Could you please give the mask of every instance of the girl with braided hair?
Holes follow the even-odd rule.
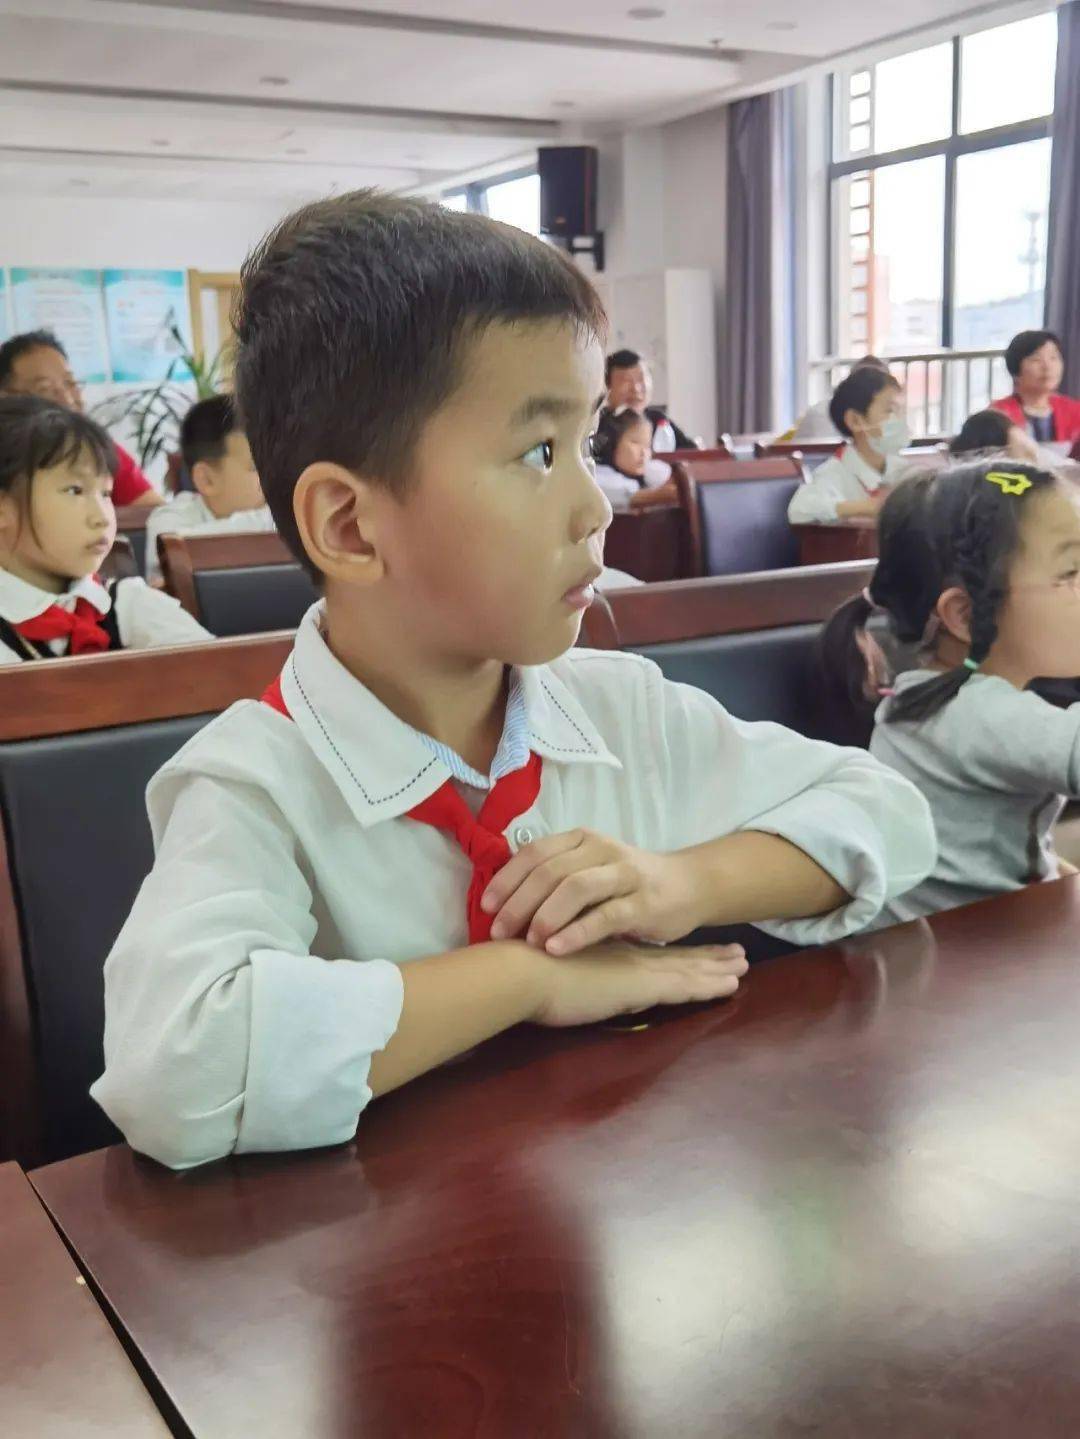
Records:
[[[884,504],[879,521],[880,558],[871,586],[836,612],[822,637],[826,676],[835,697],[866,713],[877,700],[870,752],[915,783],[929,801],[938,831],[939,859],[928,880],[887,906],[879,923],[903,921],[1071,872],[1053,851],[1052,830],[1067,797],[1080,797],[1080,703],[1061,710],[1026,688],[1036,679],[1080,676],[1080,495],[1070,481],[1047,470],[1001,458],[914,477],[898,486]],[[867,628],[878,611],[890,636],[883,649]],[[905,666],[885,657],[902,647],[910,657]]]

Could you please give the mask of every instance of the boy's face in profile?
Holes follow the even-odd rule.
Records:
[[[225,440],[225,452],[219,459],[200,461],[194,465],[192,473],[193,482],[217,518],[226,518],[234,513],[261,507],[265,502],[259,478],[246,435],[240,430],[229,432]]]
[[[494,659],[513,664],[542,664],[574,644],[592,591],[587,588],[602,568],[604,533],[611,519],[611,507],[594,481],[590,442],[603,389],[603,356],[599,342],[560,322],[493,324],[467,345],[457,392],[424,426],[415,450],[411,488],[400,501],[384,491],[377,496],[379,545],[386,572],[381,584],[412,640],[437,657],[468,662]]]

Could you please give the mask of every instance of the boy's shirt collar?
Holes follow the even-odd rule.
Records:
[[[298,629],[294,650],[281,676],[282,695],[291,716],[317,758],[333,776],[359,823],[366,827],[405,814],[452,777],[488,789],[489,778],[477,774],[458,755],[400,720],[343,667],[331,652],[320,631],[323,608],[321,602],[310,609]],[[531,750],[555,764],[580,763],[621,767],[580,704],[549,666],[513,670],[504,728],[490,780],[521,766]]]
[[[521,671],[511,670],[505,710],[504,727],[491,767],[490,775],[486,776],[471,766],[456,751],[421,731],[413,730],[429,749],[447,768],[452,778],[473,788],[488,792],[499,779],[520,769],[528,762],[530,751],[528,722]]]
[[[18,577],[5,569],[0,568],[0,617],[9,624],[18,625],[36,618],[55,605],[69,611],[73,610],[77,599],[86,599],[102,615],[107,614],[113,605],[106,588],[93,575],[71,582],[66,591],[58,595],[41,589]]]

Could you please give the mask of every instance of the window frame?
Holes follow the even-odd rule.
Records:
[[[839,352],[839,294],[836,280],[839,234],[836,182],[855,173],[870,172],[915,160],[944,156],[945,168],[942,289],[940,346],[944,351],[954,347],[955,317],[955,251],[957,204],[957,162],[965,156],[1048,138],[1052,135],[1052,114],[966,134],[960,131],[962,64],[962,45],[968,34],[952,36],[952,87],[951,132],[946,138],[885,152],[870,152],[836,161],[836,138],[842,131],[841,104],[849,100],[850,75],[871,66],[854,64],[830,75],[829,100],[829,162],[827,167],[828,263],[829,347],[832,354]],[[867,345],[873,349],[872,336]]]
[[[487,191],[502,184],[538,175],[538,166],[534,164],[514,169],[464,186],[456,186],[442,192],[440,199],[444,200],[452,196],[465,194],[468,213],[488,215]]]

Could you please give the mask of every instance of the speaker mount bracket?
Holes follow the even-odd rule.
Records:
[[[605,255],[604,232],[598,232],[590,236],[578,237],[570,240],[567,246],[568,253],[573,257],[584,253],[592,256],[596,273],[603,272],[605,265]]]

